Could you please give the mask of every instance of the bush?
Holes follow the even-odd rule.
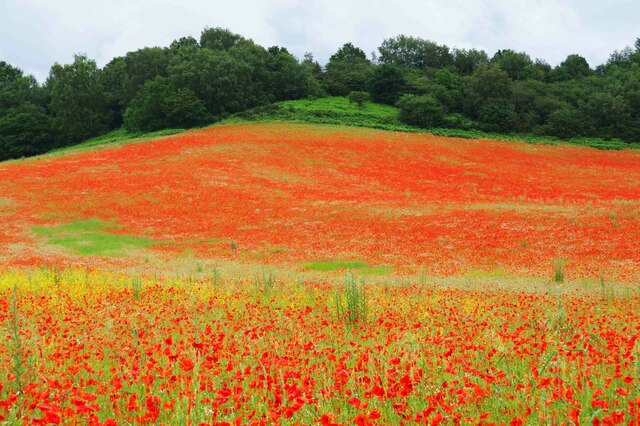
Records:
[[[421,96],[407,94],[402,96],[398,102],[397,105],[400,110],[399,117],[402,122],[412,125],[425,128],[441,126],[444,122],[445,114],[444,107],[433,97],[429,95],[419,95]]]
[[[366,322],[369,309],[369,305],[364,282],[358,281],[353,273],[348,273],[345,278],[344,286],[339,287],[335,297],[336,311],[339,318],[345,320],[349,323]]]
[[[351,91],[347,97],[350,103],[355,103],[360,107],[364,106],[365,102],[369,100],[369,95],[367,92],[361,91]]]

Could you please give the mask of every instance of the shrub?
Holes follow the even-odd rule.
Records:
[[[400,110],[399,117],[403,123],[425,128],[441,126],[444,122],[445,112],[441,104],[433,97],[429,95],[414,95],[408,94],[402,96],[398,102],[397,105]]]
[[[365,103],[365,102],[369,100],[369,95],[367,92],[361,91],[351,91],[347,97],[350,103],[356,103],[359,107],[363,107]]]
[[[349,323],[366,322],[366,318],[369,310],[368,301],[364,282],[358,281],[353,273],[348,273],[345,278],[344,285],[338,289],[335,299],[336,307],[336,311],[339,318],[347,320]]]

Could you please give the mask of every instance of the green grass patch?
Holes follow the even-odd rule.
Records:
[[[119,128],[105,134],[87,140],[81,143],[65,147],[58,148],[48,152],[52,154],[60,153],[64,153],[77,150],[82,150],[93,147],[105,145],[117,145],[137,141],[144,141],[155,138],[181,133],[186,131],[186,129],[164,129],[152,132],[130,132],[122,128]]]
[[[329,272],[339,270],[355,270],[363,274],[374,275],[380,275],[392,272],[392,267],[383,265],[371,266],[364,262],[355,260],[351,261],[337,260],[331,261],[316,261],[308,263],[304,265],[305,269],[325,272]]]
[[[146,238],[109,232],[120,227],[113,223],[92,218],[85,220],[80,220],[53,227],[44,227],[40,226],[32,228],[34,233],[47,237],[48,244],[57,245],[83,256],[123,256],[125,250],[149,247],[154,241]]]

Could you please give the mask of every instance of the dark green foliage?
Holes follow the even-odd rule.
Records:
[[[105,103],[108,110],[110,111],[112,120],[109,127],[116,128],[122,125],[122,116],[123,112],[126,107],[126,91],[127,75],[125,58],[121,57],[116,57],[103,68],[100,76],[105,95]]]
[[[347,97],[350,103],[354,103],[360,107],[364,106],[365,102],[369,100],[369,95],[367,92],[361,91],[354,91],[350,93]]]
[[[500,99],[509,99],[513,94],[513,83],[507,72],[495,65],[482,64],[474,73],[471,82],[471,86],[472,92],[482,100],[497,98]]]
[[[478,119],[485,131],[494,132],[507,133],[511,131],[516,115],[513,104],[504,99],[498,98],[490,98],[485,101],[480,109]]]
[[[124,127],[130,131],[151,131],[165,128],[192,127],[204,124],[213,120],[201,100],[188,88],[177,89],[166,78],[157,77],[145,83],[124,113]]]
[[[215,51],[208,49],[186,48],[180,50],[180,55],[175,58],[170,67],[170,80],[176,87],[189,89],[201,99],[208,111],[214,115],[237,112],[256,105],[258,96],[262,87],[261,82],[253,78],[253,69],[249,64],[225,51]]]
[[[63,65],[55,64],[51,70],[46,85],[51,97],[49,108],[53,117],[53,124],[59,137],[61,144],[72,144],[108,131],[111,118],[99,70],[95,62],[82,55],[75,55],[73,64]]]
[[[214,28],[206,28],[202,31],[200,39],[200,45],[201,47],[213,50],[221,50],[226,51],[242,42],[246,40],[241,36],[232,32],[227,29],[218,27]]]
[[[12,66],[4,61],[0,61],[0,86],[4,86],[6,84],[13,82],[19,78],[23,76],[22,71],[18,68]]]
[[[488,55],[483,51],[472,49],[467,50],[465,49],[454,49],[453,54],[453,62],[454,66],[460,75],[470,75],[481,65],[489,61]]]
[[[46,93],[33,76],[25,76],[21,70],[12,66],[4,61],[0,61],[0,116],[6,113],[10,108],[17,107],[27,102],[41,106],[45,106],[47,101]]]
[[[549,134],[566,139],[575,137],[584,134],[585,128],[585,121],[583,115],[577,110],[566,106],[556,110],[549,115]]]
[[[554,71],[554,78],[559,81],[563,81],[587,77],[594,74],[585,58],[581,56],[573,54],[568,56]]]
[[[345,96],[352,91],[364,91],[366,88],[366,84],[372,76],[373,70],[373,66],[362,50],[354,46],[350,43],[346,43],[331,57],[326,67],[326,73],[324,81],[327,92],[332,95],[339,96]]]
[[[529,55],[523,52],[516,52],[512,50],[506,49],[504,50],[498,50],[497,52],[491,60],[491,63],[496,65],[506,72],[509,77],[513,80],[522,80],[527,78],[531,78],[535,75],[534,68],[534,64]]]
[[[44,152],[52,146],[53,134],[51,123],[51,118],[45,113],[44,109],[28,102],[16,107],[10,108],[4,115],[0,116],[0,161],[12,158],[18,158],[38,154]]]
[[[372,99],[376,102],[392,105],[396,103],[405,89],[405,81],[401,71],[398,67],[391,65],[384,64],[375,68],[372,77],[367,83],[367,90],[371,93]]]
[[[199,47],[199,45],[198,41],[194,38],[190,36],[186,36],[188,37],[182,37],[173,41],[170,45],[169,49],[172,51],[178,51],[180,48],[189,46],[192,47]]]
[[[271,92],[276,101],[299,99],[305,97],[309,94],[311,81],[313,79],[312,70],[303,66],[284,48],[273,46],[268,51],[271,56],[269,59],[269,72],[270,70],[269,84],[270,90],[266,90]]]
[[[139,49],[139,50],[127,53],[124,58],[125,76],[123,97],[125,104],[129,103],[143,84],[147,81],[159,76],[167,77],[167,72],[171,56],[168,49],[157,47]]]
[[[454,58],[448,47],[444,45],[439,45],[431,41],[425,40],[418,37],[400,35],[396,37],[384,40],[382,44],[379,48],[380,54],[380,62],[384,64],[392,64],[397,66],[423,68],[441,68],[453,65]]]
[[[443,124],[445,115],[443,107],[434,97],[427,95],[412,95],[408,94],[402,96],[398,102],[398,106],[400,110],[399,117],[402,122],[415,126],[424,128],[437,127]]]

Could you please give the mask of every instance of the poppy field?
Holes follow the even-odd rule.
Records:
[[[638,424],[640,418],[640,152],[462,139],[324,126],[281,124],[236,124],[198,130],[152,140],[77,149],[38,158],[0,163],[0,365],[0,424],[410,424]]]

